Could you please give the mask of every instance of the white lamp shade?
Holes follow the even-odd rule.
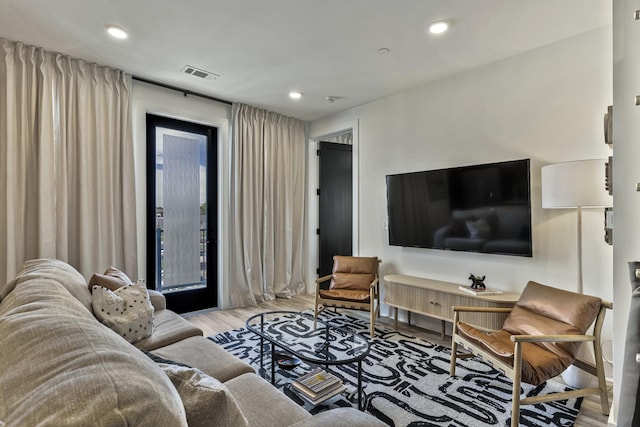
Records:
[[[605,188],[605,159],[592,159],[566,162],[554,164],[542,167],[541,171],[542,185],[542,208],[548,208],[607,207],[612,206],[612,198]]]

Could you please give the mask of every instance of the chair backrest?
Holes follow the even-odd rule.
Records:
[[[378,267],[379,261],[377,257],[333,256],[334,262],[330,289],[367,290],[368,290],[371,284],[378,275]]]
[[[503,329],[512,334],[539,335],[558,335],[585,334],[597,316],[602,302],[600,298],[563,290],[530,281],[526,286],[518,301],[503,325]],[[540,345],[559,355],[569,355],[574,359],[581,343],[537,343]]]

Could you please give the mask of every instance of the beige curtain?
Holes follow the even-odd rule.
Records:
[[[305,289],[303,277],[303,245],[305,190],[305,122],[260,109],[235,103],[232,108],[232,145],[230,234],[231,266],[230,289],[231,305],[236,306],[251,305],[278,297],[288,297]]]
[[[0,38],[2,53],[0,60],[0,205],[0,283],[12,278],[25,260],[38,257],[58,258],[70,263],[86,276],[114,264],[133,277],[137,277],[132,127],[131,122],[131,77],[119,71]]]

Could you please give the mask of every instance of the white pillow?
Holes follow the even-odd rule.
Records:
[[[128,341],[134,343],[151,335],[154,329],[153,320],[154,309],[152,305],[143,279],[134,283],[123,286],[113,291],[101,286],[94,285],[92,292],[92,304],[94,313],[97,319],[112,329]]]

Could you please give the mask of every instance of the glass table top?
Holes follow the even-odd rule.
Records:
[[[370,346],[368,339],[362,335],[318,320],[316,329],[313,328],[314,319],[312,315],[297,312],[285,311],[275,311],[257,314],[251,317],[246,321],[247,329],[307,362],[321,364],[344,364],[363,360],[369,352]]]

